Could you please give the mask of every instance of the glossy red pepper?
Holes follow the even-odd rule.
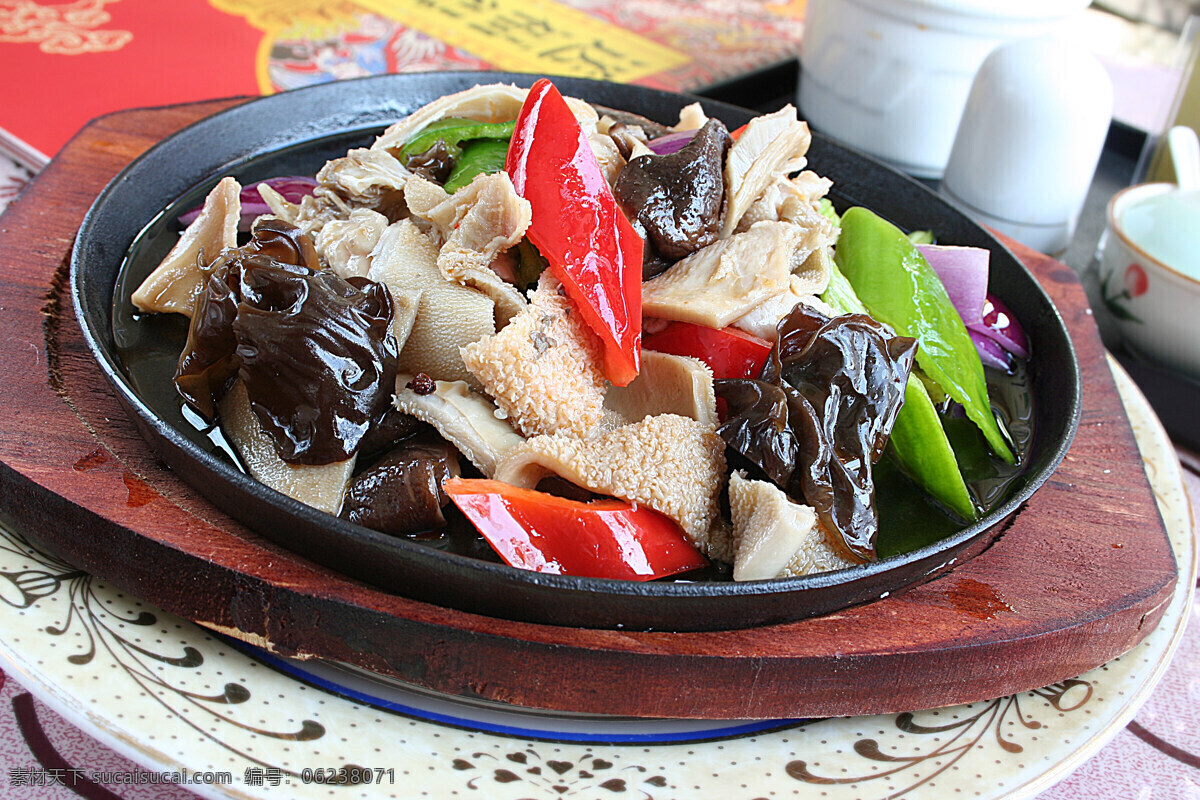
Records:
[[[604,374],[614,385],[626,386],[638,373],[640,363],[642,240],[619,208],[584,133],[567,103],[551,82],[543,78],[533,85],[518,117],[507,155],[506,168],[518,193],[532,204],[532,222],[527,233],[586,321],[604,344]]]
[[[613,499],[582,503],[492,480],[454,478],[443,482],[443,488],[461,511],[466,515],[506,563],[514,567],[548,573],[630,580],[651,580],[706,566],[708,561],[691,545],[676,522],[647,507]]]
[[[729,327],[718,329],[681,321],[673,321],[660,331],[646,336],[643,341],[643,348],[669,354],[695,357],[705,362],[712,370],[715,379],[758,378],[772,348],[772,343],[735,328]]]

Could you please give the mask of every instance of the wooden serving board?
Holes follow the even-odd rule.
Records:
[[[106,182],[147,147],[184,125],[240,101],[214,102],[113,114],[87,126],[0,218],[0,514],[38,546],[160,608],[284,655],[338,659],[443,692],[536,707],[639,716],[738,718],[841,715],[893,712],[994,697],[1071,678],[1128,650],[1157,625],[1177,580],[1174,558],[1081,286],[1070,268],[1027,250],[1016,248],[1061,310],[1077,346],[1085,387],[1080,432],[1059,471],[1015,516],[992,548],[940,578],[870,604],[816,619],[755,629],[701,633],[630,632],[575,629],[506,621],[424,604],[355,582],[281,549],[225,516],[156,461],[118,405],[82,340],[69,297],[67,261],[80,220]]]

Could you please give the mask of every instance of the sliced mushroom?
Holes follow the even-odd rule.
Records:
[[[164,259],[141,284],[131,297],[133,304],[141,311],[164,313],[179,313],[191,317],[195,301],[202,291],[206,280],[204,268],[224,250],[237,247],[237,232],[241,213],[240,184],[231,177],[225,177],[211,190],[198,217],[187,227],[179,240]]]
[[[310,236],[314,236],[330,221],[342,218],[349,212],[341,206],[334,204],[325,199],[312,195],[308,195],[302,198],[300,204],[293,204],[267,183],[263,182],[257,186],[259,193],[276,218],[292,224]]]
[[[606,113],[600,120],[598,129],[612,138],[621,156],[628,162],[638,157],[655,153],[647,145],[648,137],[645,130],[641,125],[615,121]]]
[[[694,102],[685,106],[680,110],[678,122],[671,129],[675,131],[684,131],[700,129],[709,119],[698,102]]]
[[[243,382],[238,380],[220,401],[219,410],[223,431],[233,444],[250,475],[262,483],[298,501],[335,515],[339,513],[356,461],[356,456],[337,462],[320,465],[292,465],[280,458],[270,437],[253,411]]]
[[[678,260],[714,242],[720,229],[724,192],[723,163],[731,141],[728,132],[720,120],[711,120],[678,152],[662,155],[645,155],[630,161],[622,171],[613,187],[614,194],[624,211],[645,233],[647,244],[669,260]]]
[[[756,580],[805,575],[850,567],[855,564],[836,551],[819,523],[814,509],[793,501],[775,485],[769,482],[747,479],[743,472],[735,472],[730,476],[729,497],[733,523],[734,581]]]
[[[452,445],[434,434],[408,440],[400,444],[381,460],[354,477],[347,491],[341,514],[344,519],[384,533],[398,536],[440,529],[447,523],[442,511],[449,499],[440,486],[445,479],[459,476],[458,453]]]
[[[597,126],[601,132],[611,134],[613,126],[622,125],[640,128],[646,137],[653,138],[667,134],[671,131],[669,127],[639,114],[621,109],[617,109],[601,104],[593,104],[600,117]]]
[[[710,537],[719,513],[718,500],[725,473],[724,445],[711,426],[677,415],[666,414],[648,418],[589,440],[561,434],[535,437],[514,448],[500,463],[495,478],[524,488],[533,488],[544,478],[554,474],[591,491],[648,506],[677,521],[692,543],[713,558],[728,560],[729,555],[718,540]]]
[[[383,232],[389,225],[388,219],[378,212],[364,208],[355,208],[346,220],[329,220],[314,237],[314,243],[323,263],[342,278],[366,277],[370,266],[370,256]]]
[[[789,277],[788,289],[768,298],[732,323],[732,326],[765,340],[774,342],[777,338],[777,325],[783,319],[800,303],[817,310],[829,317],[837,316],[836,312],[816,295],[804,293],[810,282],[796,273]]]
[[[815,203],[826,196],[833,185],[833,180],[822,176],[811,170],[804,170],[791,179],[798,196],[810,203]]]
[[[343,202],[359,208],[365,207],[379,211],[393,220],[398,219],[404,211],[403,192],[405,183],[413,175],[393,155],[386,151],[365,148],[351,149],[345,157],[328,161],[317,174],[318,187],[315,194],[336,204]]]
[[[809,180],[805,176],[814,175],[809,170],[791,180],[780,174],[770,183],[763,194],[749,208],[738,223],[737,230],[745,230],[755,222],[766,220],[779,220],[791,222],[807,228],[822,228],[826,244],[833,244],[837,235],[837,227],[833,221],[819,212],[819,200],[824,194],[824,179]]]
[[[419,393],[409,386],[416,386],[411,375],[400,375],[397,380],[397,389],[394,403],[396,408],[431,425],[488,477],[494,477],[497,464],[504,456],[525,441],[501,415],[495,405],[487,398],[471,389],[462,381],[436,381],[432,392]]]

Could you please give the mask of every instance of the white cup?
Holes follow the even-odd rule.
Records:
[[[1196,190],[1182,192],[1172,183],[1155,183],[1132,186],[1115,194],[1108,206],[1106,230],[1099,267],[1100,295],[1127,349],[1146,360],[1200,380],[1200,257],[1200,194]]]
[[[1086,0],[809,0],[800,52],[801,69],[798,103],[804,116],[817,129],[917,177],[940,178],[948,161],[956,130],[976,71],[994,47],[1014,40],[1051,34],[1069,17],[1089,6]]]

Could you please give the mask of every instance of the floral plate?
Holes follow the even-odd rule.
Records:
[[[152,608],[30,545],[18,534],[0,528],[0,666],[72,723],[150,770],[207,775],[207,782],[187,786],[205,797],[390,798],[485,796],[491,798],[662,798],[686,796],[868,798],[1027,798],[1058,782],[1126,725],[1162,675],[1182,636],[1196,579],[1196,555],[1190,510],[1176,455],[1160,424],[1128,377],[1114,364],[1117,380],[1180,565],[1178,588],[1158,628],[1128,654],[1072,680],[996,700],[912,713],[835,719],[750,721],[642,720],[542,712],[436,695],[340,664],[283,660]]]

